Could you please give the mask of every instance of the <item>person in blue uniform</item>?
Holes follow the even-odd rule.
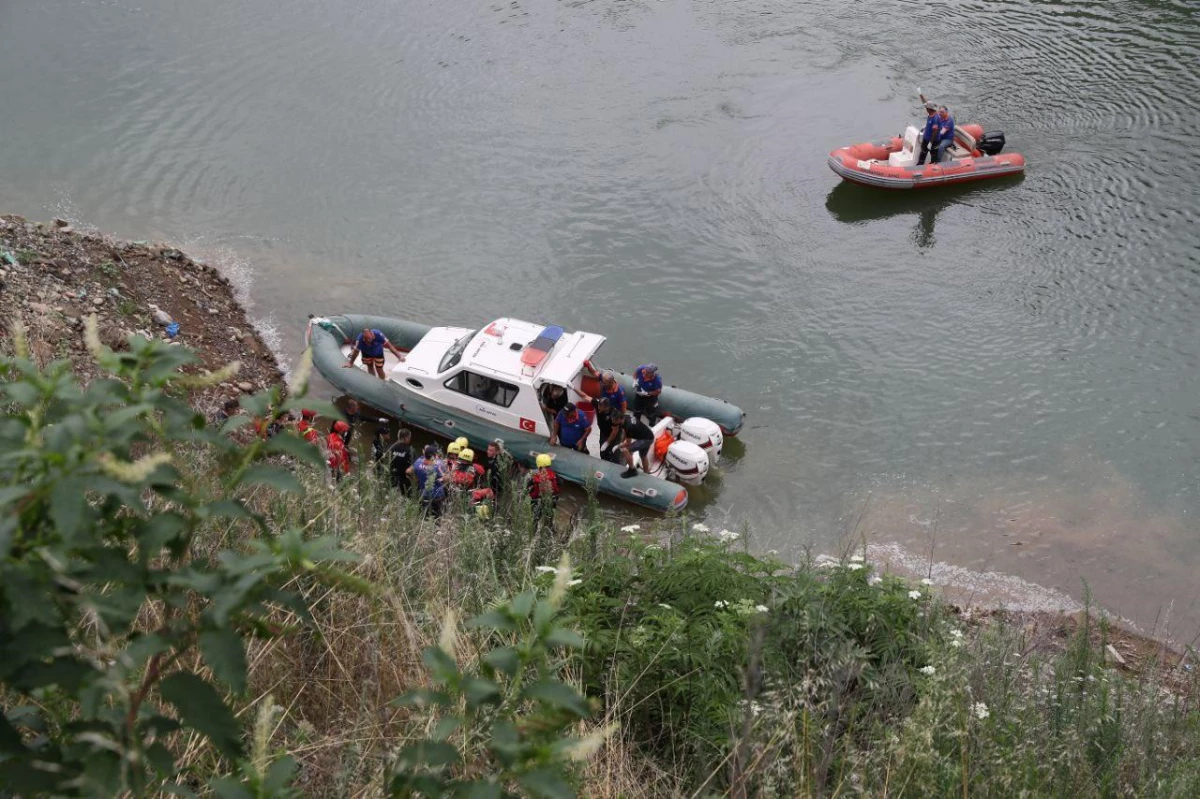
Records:
[[[945,106],[940,106],[936,119],[936,145],[932,152],[932,163],[941,163],[944,159],[945,151],[954,145],[954,137],[955,123]]]
[[[628,405],[625,393],[623,387],[617,382],[614,371],[606,370],[601,373],[601,396],[608,399],[611,407],[615,409],[619,409],[623,414],[627,411]]]
[[[587,415],[579,411],[573,403],[568,403],[557,415],[549,442],[552,446],[559,442],[562,446],[587,453],[587,438],[590,433],[592,425]]]
[[[663,388],[663,383],[656,364],[650,363],[638,367],[634,372],[635,388],[634,411],[635,417],[640,417],[644,415],[648,423],[652,426],[658,419],[658,400]]]
[[[378,329],[365,328],[359,335],[343,368],[352,368],[359,354],[369,373],[377,376],[381,380],[386,379],[384,371],[385,360],[384,355],[385,348],[393,353],[401,361],[405,360],[404,354],[388,340],[384,334]]]
[[[927,117],[921,137],[921,147],[917,163],[917,165],[923,165],[930,154],[934,143],[934,137],[937,126],[937,107],[932,103],[926,101],[925,106]]]
[[[424,449],[423,458],[418,460],[408,469],[408,473],[415,478],[421,507],[424,512],[434,517],[438,517],[442,514],[444,501],[446,496],[447,467],[443,461],[437,459],[437,447],[428,444]]]

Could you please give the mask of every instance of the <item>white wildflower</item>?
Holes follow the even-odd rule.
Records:
[[[557,567],[549,566],[537,566],[536,569],[537,572],[542,573],[552,574],[557,572]]]
[[[667,610],[671,610],[672,608],[669,604],[663,603],[658,603],[659,607]]]
[[[726,601],[722,600],[718,600],[714,603],[714,607],[720,609],[727,608],[730,604]]]
[[[924,578],[921,580],[921,584],[927,586],[933,586],[934,584],[932,580],[928,578]]]
[[[568,587],[573,587],[579,585],[584,581],[581,579],[572,579],[567,583]]]
[[[760,604],[755,606],[755,610],[760,613],[765,613],[769,612],[769,607]]]
[[[921,673],[927,676],[932,676],[936,673],[936,669],[933,665],[928,665],[919,669],[920,673]]]
[[[909,599],[917,600],[921,599],[922,595],[919,590],[913,590],[908,592]]]
[[[957,629],[952,629],[950,632],[950,636],[954,639],[961,640],[964,635],[962,631]]]
[[[851,563],[846,565],[848,569],[854,571],[860,570],[864,568],[863,564],[859,563]]]
[[[868,579],[868,585],[877,585],[882,583],[882,577],[878,575],[872,574]]]
[[[717,535],[720,541],[724,543],[731,543],[737,541],[741,536],[737,533],[726,529],[719,532]]]
[[[961,639],[955,639],[948,642],[952,648],[960,648],[964,645]]]
[[[702,523],[696,523],[692,525],[693,531],[698,532],[705,533],[709,532],[709,527]]]
[[[646,546],[646,551],[662,551],[662,546],[657,544],[651,544]]]
[[[620,528],[622,532],[629,533],[637,532],[640,528],[640,525],[636,524],[631,524]]]
[[[972,712],[975,717],[980,720],[986,719],[990,716],[990,712],[986,704],[982,702],[977,702],[972,707]]]
[[[863,556],[858,554],[854,554],[849,558],[850,562],[857,563],[861,563],[865,560]]]

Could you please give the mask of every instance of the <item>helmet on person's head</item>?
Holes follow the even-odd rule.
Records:
[[[306,420],[312,420],[316,418],[317,414],[316,410],[306,409],[301,409],[301,417]]]
[[[537,468],[545,468],[551,466],[553,460],[551,455],[543,453],[537,455],[536,462]]]
[[[460,436],[453,442],[459,446],[460,450],[469,447],[469,441],[466,437]]]
[[[449,444],[446,449],[447,455],[459,455],[462,449],[462,445],[458,441],[454,441]]]
[[[350,427],[346,421],[338,420],[333,424],[332,428],[333,432],[341,434],[349,431]]]
[[[475,458],[475,454],[473,450],[469,448],[463,448],[459,454],[459,460],[468,463],[473,463]]]

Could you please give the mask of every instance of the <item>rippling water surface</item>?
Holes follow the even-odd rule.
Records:
[[[903,2],[432,0],[333,2],[82,0],[66,4],[11,0],[0,7],[0,208],[41,219],[57,213],[123,236],[177,240],[246,277],[255,314],[283,333],[283,351],[295,355],[306,313],[351,309],[446,322],[512,314],[606,333],[606,361],[626,367],[653,358],[670,380],[728,397],[749,410],[751,425],[696,508],[713,525],[750,523],[761,547],[831,549],[852,532],[973,568],[1001,570],[1078,594],[1084,578],[1107,604],[1145,624],[1166,613],[1177,630],[1196,629],[1200,551],[1200,229],[1196,224],[1200,179],[1200,13],[1193,2]],[[965,121],[1002,129],[1031,165],[1021,180],[919,195],[886,195],[839,183],[823,162],[830,148],[894,132],[918,115],[917,85]]]

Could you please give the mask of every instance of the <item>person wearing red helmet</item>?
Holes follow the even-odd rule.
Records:
[[[315,445],[319,443],[320,439],[320,434],[315,425],[316,415],[316,411],[308,409],[302,409],[301,414],[301,418],[296,427],[298,433],[304,440]]]

